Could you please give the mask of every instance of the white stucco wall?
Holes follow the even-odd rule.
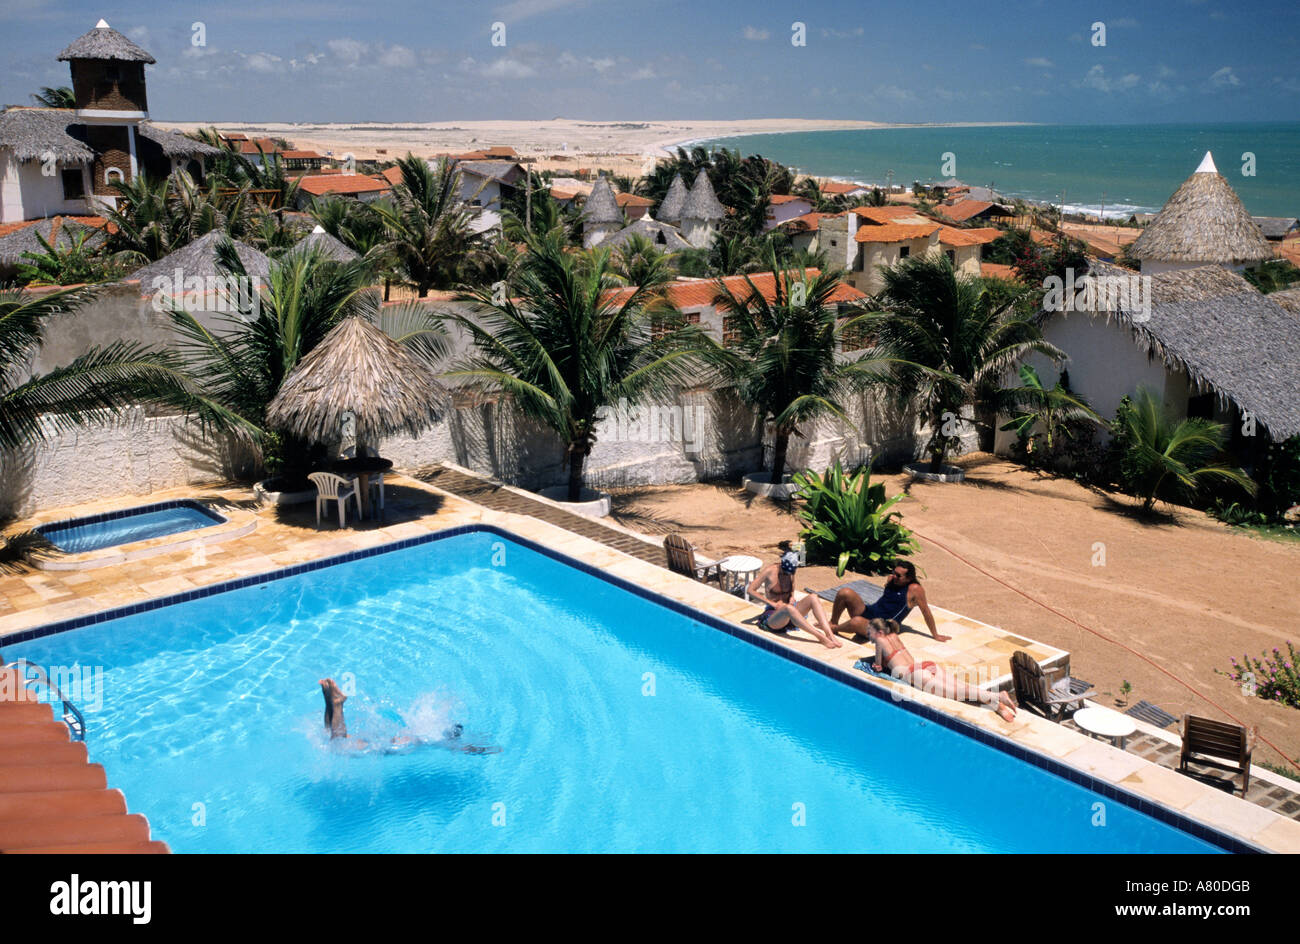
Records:
[[[42,173],[43,165],[40,161],[18,162],[8,150],[0,149],[0,224],[64,214],[87,214],[87,201],[83,198],[64,200],[61,172],[66,169],[78,169],[81,173],[85,193],[89,194],[91,190],[88,170],[81,164],[56,164],[56,174],[47,176]]]
[[[805,200],[801,198],[795,200],[776,204],[769,203],[764,230],[771,230],[782,224],[812,211],[812,204]]]

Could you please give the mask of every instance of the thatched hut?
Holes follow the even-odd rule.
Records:
[[[1207,152],[1198,168],[1176,191],[1130,247],[1129,254],[1142,262],[1142,271],[1147,274],[1214,263],[1239,269],[1269,260],[1274,256],[1273,249],[1226,179],[1218,173],[1211,154]]]
[[[292,253],[315,251],[332,261],[341,262],[356,261],[362,257],[340,240],[325,231],[323,227],[317,225],[311,232],[293,247]]]
[[[661,222],[675,225],[680,222],[688,194],[688,190],[679,173],[674,177],[654,217]]]
[[[217,248],[221,241],[230,238],[223,230],[214,230],[174,252],[131,273],[126,279],[140,281],[142,291],[148,293],[154,289],[154,278],[165,278],[173,282],[178,269],[184,280],[222,275],[218,263]],[[236,240],[230,240],[248,275],[264,278],[269,276],[271,263],[270,258],[253,247]]]
[[[1216,264],[1189,269],[1166,271],[1151,277],[1149,312],[1119,303],[1098,315],[1129,330],[1137,348],[1172,374],[1185,373],[1191,396],[1213,394],[1220,404],[1251,414],[1275,441],[1300,433],[1300,318],[1275,301],[1278,294],[1263,295],[1240,276]],[[1088,274],[1099,277],[1128,277],[1132,272],[1094,260]],[[1081,379],[1071,365],[1071,381]],[[1113,382],[1108,374],[1102,382]]]
[[[430,366],[371,322],[360,316],[349,317],[336,326],[290,373],[267,409],[268,424],[311,442],[337,442],[348,412],[355,420],[357,452],[361,456],[364,445],[397,433],[417,435],[440,417],[447,392]]]
[[[24,257],[25,253],[42,253],[41,238],[58,250],[67,250],[81,234],[85,234],[84,245],[90,247],[102,244],[106,234],[103,227],[84,223],[72,217],[56,217],[35,222],[0,237],[0,277],[6,277],[14,274],[22,263],[30,261]]]

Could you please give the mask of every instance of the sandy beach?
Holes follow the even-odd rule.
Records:
[[[358,160],[390,160],[410,152],[423,156],[476,150],[499,145],[511,146],[538,169],[559,171],[595,167],[619,174],[639,175],[647,170],[672,147],[683,142],[739,135],[809,131],[873,129],[922,126],[867,121],[804,119],[753,119],[722,121],[596,121],[558,118],[546,121],[490,121],[382,124],[306,123],[156,122],[159,126],[186,132],[208,127],[255,136],[286,138],[297,147],[338,157],[351,152]],[[990,126],[990,123],[954,123],[935,127]]]

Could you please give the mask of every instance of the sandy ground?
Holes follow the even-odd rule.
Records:
[[[799,131],[867,129],[916,126],[864,121],[797,119],[757,119],[722,121],[626,121],[608,122],[558,118],[546,121],[490,121],[380,124],[305,124],[299,123],[217,124],[221,131],[285,138],[299,148],[340,156],[350,152],[359,160],[391,159],[411,152],[420,155],[477,150],[496,145],[512,146],[523,157],[532,158],[537,169],[563,171],[583,167],[604,169],[619,174],[637,175],[649,169],[657,158],[667,155],[665,148],[687,141],[737,135]],[[187,132],[208,126],[212,123],[163,123],[159,126]],[[935,126],[966,126],[961,123]]]
[[[1253,656],[1299,638],[1295,613],[1300,600],[1300,542],[1273,541],[1235,532],[1199,513],[1179,509],[1167,522],[1151,523],[1135,518],[1131,499],[1088,490],[1070,481],[1041,476],[994,457],[978,454],[958,460],[969,472],[966,485],[914,484],[904,475],[881,476],[890,495],[905,489],[908,496],[899,506],[906,525],[920,535],[920,551],[913,557],[933,603],[1070,651],[1073,674],[1097,686],[1100,703],[1126,708],[1118,694],[1122,680],[1132,683],[1129,705],[1144,699],[1177,716],[1189,712],[1227,720],[1219,711],[1156,666],[1163,668],[1259,731],[1292,758],[1300,754],[1300,711],[1244,695],[1235,684],[1213,670],[1230,668],[1230,657]],[[615,517],[624,525],[646,533],[682,532],[708,557],[747,553],[771,560],[781,539],[796,539],[799,523],[790,510],[725,483],[616,489]],[[1087,632],[1021,596],[939,548],[940,543],[1000,579],[1100,633]],[[824,589],[856,577],[836,578],[832,567],[807,567],[797,575],[797,586]],[[1278,755],[1261,742],[1254,759],[1280,762]],[[1100,545],[1104,545],[1104,564],[1094,565]]]

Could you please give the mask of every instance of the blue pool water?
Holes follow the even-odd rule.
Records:
[[[70,553],[85,552],[213,526],[227,520],[196,502],[185,500],[141,507],[108,514],[52,523],[35,529],[60,550]]]
[[[725,633],[489,531],[475,531],[6,646],[4,655],[51,665],[104,666],[102,698],[85,699],[89,754],[177,852],[480,851],[593,851],[1204,852],[1215,848],[1136,810]],[[378,745],[399,734],[437,738],[453,723],[464,724],[461,742],[501,748],[481,757],[432,745],[393,753],[346,751],[324,738],[319,680],[327,675],[356,688],[346,707],[350,734]]]

